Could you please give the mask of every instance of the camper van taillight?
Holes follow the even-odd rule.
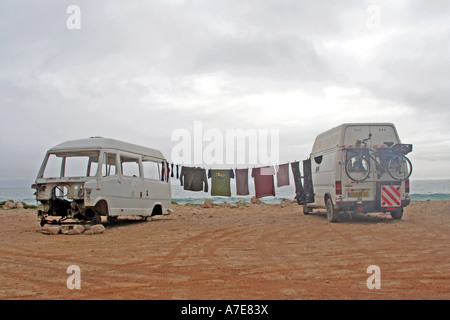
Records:
[[[335,184],[336,195],[341,195],[342,193],[341,185],[341,181],[336,181]]]
[[[405,193],[408,193],[409,195],[410,191],[410,183],[408,178],[405,182]]]

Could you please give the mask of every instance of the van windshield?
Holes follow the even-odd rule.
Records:
[[[43,176],[43,178],[78,177],[91,177],[97,174],[98,167],[99,151],[88,151],[90,152],[64,153],[50,153],[48,157]]]

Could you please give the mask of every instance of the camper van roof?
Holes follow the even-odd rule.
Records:
[[[128,152],[136,153],[149,156],[156,158],[165,159],[163,155],[160,151],[153,149],[129,143],[109,138],[97,137],[92,137],[85,139],[80,139],[68,141],[57,145],[49,150],[47,151],[50,153],[66,152],[84,150],[114,149],[123,151]]]
[[[367,126],[388,126],[395,127],[393,123],[381,122],[374,122],[372,123],[344,123],[335,127],[332,128],[322,133],[323,134],[330,133],[334,131],[338,132],[342,132],[346,130],[344,129],[350,126],[362,126],[360,127]]]
[[[330,129],[326,131],[321,133],[317,136],[313,146],[312,153],[320,152],[321,151],[335,147],[340,146],[344,143],[345,134],[347,127],[373,127],[378,126],[393,127],[393,133],[395,136],[395,140],[399,141],[397,133],[394,124],[390,123],[379,123],[345,123]]]

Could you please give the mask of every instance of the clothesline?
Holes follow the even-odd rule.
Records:
[[[249,172],[249,168],[221,169],[207,169],[199,167],[195,167],[183,166],[176,164],[176,178],[180,180],[181,185],[185,190],[192,191],[199,191],[208,192],[209,187],[207,179],[211,179],[211,196],[231,196],[230,180],[235,178],[236,188],[236,195],[240,195],[244,196],[250,194],[248,185]],[[295,197],[299,203],[312,196],[312,186],[309,186],[308,179],[304,179],[304,187],[301,179],[310,174],[310,159],[303,161],[304,176],[301,175],[300,166],[300,161],[289,162],[279,165],[269,165],[251,168],[251,176],[254,180],[255,190],[255,196],[258,198],[269,196],[275,196],[275,189],[274,176],[277,175],[277,187],[287,186],[290,185],[289,165],[291,165],[294,180],[296,196]],[[174,177],[174,164],[171,164],[172,171],[167,163],[168,174],[166,180],[169,176],[169,172],[171,172],[170,177]],[[164,180],[164,165],[163,170],[162,180]]]

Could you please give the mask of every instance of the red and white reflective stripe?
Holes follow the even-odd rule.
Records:
[[[384,207],[397,207],[401,205],[401,199],[400,186],[395,186],[387,185],[381,187],[381,206]]]

